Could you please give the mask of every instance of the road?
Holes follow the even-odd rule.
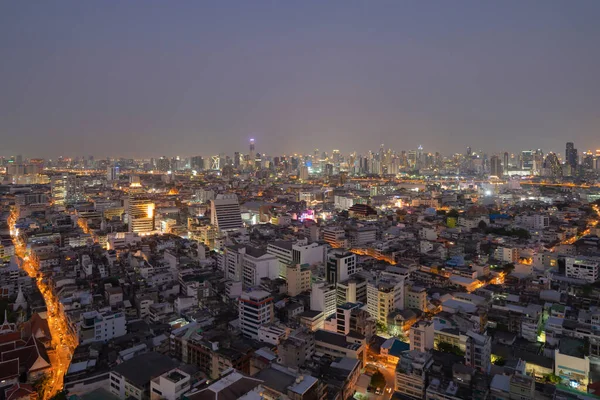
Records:
[[[67,321],[65,316],[60,310],[58,301],[53,294],[41,275],[25,253],[25,245],[15,229],[15,225],[17,217],[13,211],[9,219],[11,230],[11,234],[15,248],[15,254],[23,260],[22,268],[31,278],[35,279],[38,288],[44,299],[47,309],[47,319],[52,339],[52,346],[55,351],[49,351],[50,362],[52,366],[47,385],[44,391],[44,399],[49,399],[63,388],[63,378],[69,366],[70,360],[77,345],[77,338],[69,333]]]

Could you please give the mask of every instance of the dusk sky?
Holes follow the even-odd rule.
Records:
[[[141,157],[247,152],[249,137],[256,138],[256,150],[273,154],[337,149],[364,153],[383,144],[397,150],[415,149],[421,143],[426,151],[463,152],[467,145],[490,153],[535,148],[564,153],[565,141],[572,140],[580,151],[600,148],[600,1],[303,1],[118,1],[2,1],[0,7],[0,155],[22,154],[29,157],[79,156],[83,155]]]

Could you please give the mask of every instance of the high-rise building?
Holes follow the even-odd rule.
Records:
[[[273,298],[269,292],[261,290],[253,290],[248,292],[243,292],[240,297],[238,306],[240,326],[243,336],[248,338],[257,339],[259,328],[272,322],[274,318],[273,302]]]
[[[107,180],[109,181],[113,181],[118,180],[119,176],[119,167],[117,166],[110,166],[108,167],[107,168]]]
[[[491,157],[490,162],[490,175],[492,176],[501,177],[503,174],[503,170],[501,161],[499,156],[495,155]]]
[[[211,201],[211,224],[215,226],[222,231],[235,230],[242,227],[242,223],[240,207],[238,201],[237,195],[233,194],[226,194],[228,195],[221,194]]]
[[[574,170],[577,166],[578,162],[578,152],[576,148],[574,148],[574,143],[572,142],[567,142],[566,145],[565,159],[566,163],[572,167]]]
[[[355,254],[347,251],[333,251],[328,257],[326,274],[328,282],[335,283],[345,280],[358,271],[357,258]]]
[[[150,232],[154,231],[155,223],[155,218],[154,214],[155,204],[147,198],[143,197],[138,197],[131,195],[127,200],[127,215],[129,228],[129,232],[142,233]]]
[[[305,181],[309,178],[309,174],[308,167],[306,166],[301,166],[300,168],[299,175],[299,179],[303,181]]]
[[[54,205],[64,205],[73,204],[85,200],[85,196],[82,179],[74,174],[63,174],[61,175],[53,176],[51,179],[51,194]]]
[[[170,168],[170,160],[167,158],[163,156],[156,160],[156,169],[161,172],[168,172]]]
[[[197,171],[202,171],[205,169],[204,166],[204,161],[203,157],[199,156],[195,156],[191,158],[190,165],[191,169]]]
[[[312,284],[310,302],[310,309],[314,311],[322,311],[325,317],[328,317],[335,313],[337,301],[337,290],[335,285],[324,282],[317,282]]]
[[[506,174],[508,172],[509,168],[509,154],[508,152],[504,152],[503,157],[503,172]]]
[[[404,280],[392,278],[381,278],[377,281],[367,283],[367,309],[370,315],[382,324],[387,325],[387,319],[389,314],[395,310],[404,308]]]
[[[525,150],[521,152],[521,169],[529,171],[533,170],[534,164],[534,152],[531,150]]]

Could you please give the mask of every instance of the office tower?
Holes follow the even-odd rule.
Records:
[[[235,230],[242,227],[242,223],[240,207],[238,201],[237,195],[233,194],[222,195],[222,194],[211,200],[211,224],[213,225],[222,231]]]
[[[594,158],[592,153],[590,152],[585,152],[583,153],[582,164],[583,168],[587,170],[591,170],[594,169]]]
[[[204,166],[204,162],[203,157],[199,156],[195,156],[191,158],[191,163],[190,161],[191,167],[191,169],[197,171],[202,171],[205,169]]]
[[[127,201],[127,213],[129,229],[129,232],[142,233],[150,232],[154,231],[154,224],[155,220],[154,215],[155,204],[147,198],[130,195]]]
[[[119,167],[117,166],[110,166],[108,167],[107,168],[107,180],[109,181],[113,181],[118,180],[119,176]]]
[[[234,154],[233,165],[235,169],[239,169],[240,165],[240,154],[239,152],[235,152]]]
[[[466,154],[467,157],[471,157],[472,155],[472,149],[469,145],[469,147],[467,147]]]
[[[419,169],[423,168],[425,167],[424,162],[424,158],[423,149],[422,145],[419,145],[417,150],[416,157],[416,168]]]
[[[377,281],[367,283],[367,309],[370,315],[382,324],[387,325],[387,316],[393,311],[397,309],[404,309],[404,279],[388,278],[381,278]]]
[[[578,152],[576,148],[574,148],[574,143],[572,142],[567,142],[566,145],[565,159],[566,163],[572,167],[574,170],[577,166],[578,162]]]
[[[210,170],[215,171],[221,170],[220,169],[221,165],[221,161],[220,156],[216,155],[217,156],[211,156],[210,161]]]
[[[170,160],[167,158],[163,156],[157,160],[156,166],[158,171],[163,172],[168,172],[170,169]]]
[[[255,142],[254,138],[251,138],[250,140],[249,149],[249,153],[251,157],[255,154]]]
[[[255,290],[248,292],[243,292],[240,297],[238,306],[240,327],[244,337],[254,339],[258,339],[258,332],[259,328],[272,322],[274,318],[273,302],[273,298],[269,292],[261,290]]]
[[[495,155],[491,157],[490,162],[490,175],[492,176],[501,177],[503,174],[503,170],[501,161],[499,156]]]
[[[53,176],[51,179],[51,194],[54,205],[67,205],[76,203],[85,200],[85,195],[82,181],[78,176],[69,174],[62,174],[64,175]]]
[[[345,251],[334,250],[329,256],[327,263],[327,279],[329,283],[336,283],[347,279],[358,271],[357,258],[355,254]]]
[[[66,194],[67,188],[67,181],[68,175],[61,175],[59,176],[53,176],[51,179],[51,195],[53,203],[57,205],[65,205]]]
[[[533,151],[529,150],[525,150],[521,152],[521,169],[530,171],[533,170],[534,162],[534,155]]]
[[[544,162],[544,167],[548,172],[549,175],[555,178],[562,178],[563,174],[562,166],[556,154],[554,153],[549,153],[546,158]]]
[[[506,173],[508,172],[509,168],[509,154],[508,152],[504,152],[503,159],[503,172]]]

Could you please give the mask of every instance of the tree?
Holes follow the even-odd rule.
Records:
[[[478,225],[478,228],[484,232],[487,227],[487,223],[485,221],[481,220]]]
[[[452,209],[448,211],[447,216],[447,217],[452,218],[457,218],[459,217],[459,213],[456,209]]]
[[[61,390],[52,397],[51,396],[50,400],[67,400],[67,393],[65,390]]]
[[[461,356],[464,356],[464,352],[457,346],[446,342],[441,342],[437,344],[437,350],[443,352],[454,354]]]
[[[371,381],[371,386],[375,387],[382,388],[386,385],[385,376],[379,371],[378,371],[372,376]]]
[[[544,379],[545,381],[550,383],[557,384],[561,382],[561,378],[553,373],[548,374],[544,375]]]

